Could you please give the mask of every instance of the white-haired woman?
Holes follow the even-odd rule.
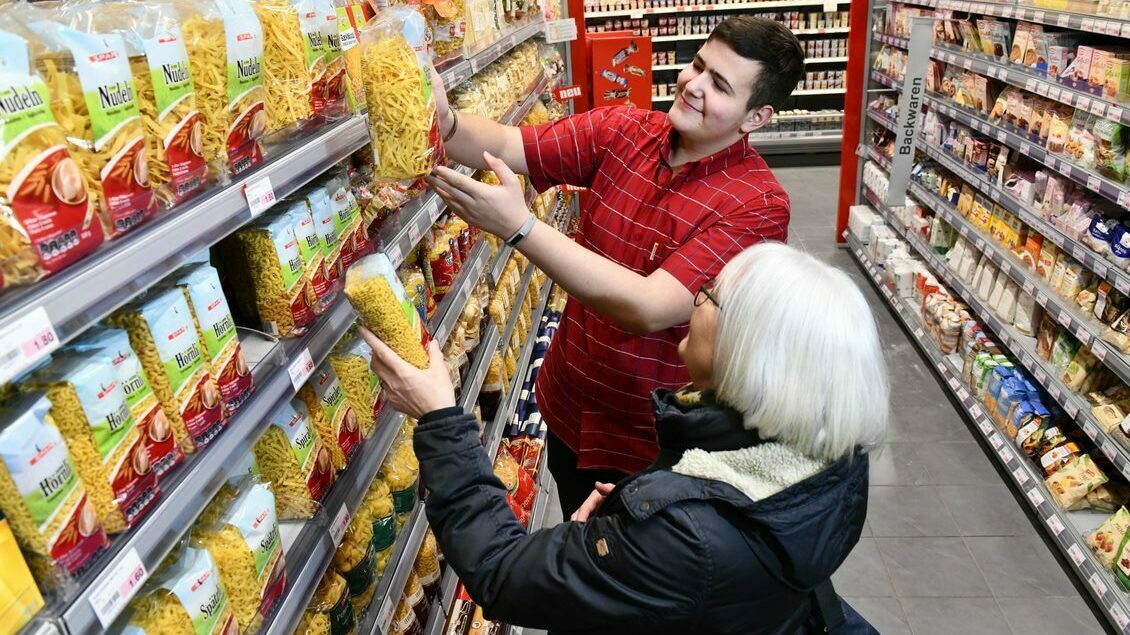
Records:
[[[556,632],[613,633],[797,633],[841,622],[840,604],[827,581],[858,541],[866,511],[868,474],[866,449],[882,441],[888,423],[888,385],[874,319],[862,294],[846,275],[803,253],[780,244],[763,244],[746,250],[726,265],[718,279],[697,292],[688,335],[679,348],[694,383],[679,392],[655,391],[656,431],[661,450],[655,465],[614,485],[599,487],[569,522],[528,534],[507,506],[504,489],[483,449],[474,417],[458,409],[440,352],[432,346],[430,370],[417,371],[367,332],[386,398],[395,407],[419,419],[414,442],[427,499],[427,517],[447,560],[489,619]],[[850,609],[847,627],[868,628]]]

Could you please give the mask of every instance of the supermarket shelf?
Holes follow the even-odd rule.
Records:
[[[792,94],[792,96],[827,95],[844,94],[846,93],[846,88],[832,88],[830,89],[809,89],[795,90]]]
[[[358,621],[357,634],[382,635],[388,632],[396,608],[413,568],[415,559],[424,540],[428,526],[425,510],[425,503],[419,501],[411,515],[405,522],[390,557],[388,567],[379,581],[372,603]]]
[[[1130,630],[1130,605],[1113,576],[1098,563],[1083,541],[1083,537],[1104,521],[1107,515],[1090,512],[1065,513],[1054,504],[1041,476],[1027,458],[1018,455],[1009,439],[997,431],[993,422],[987,419],[981,405],[961,385],[959,363],[943,355],[925,333],[913,307],[890,291],[882,281],[881,274],[853,235],[846,233],[851,253],[885,298],[922,354],[938,372],[982,437],[995,450],[991,455],[1004,469],[1012,485],[1024,493],[1030,507],[1049,529],[1052,540],[1072,565],[1074,574],[1083,581],[1111,624],[1122,633]],[[944,277],[949,271],[944,268],[936,273]]]
[[[659,71],[680,71],[688,65],[686,64],[665,64],[661,65],[652,65],[652,72]]]
[[[805,58],[805,64],[841,63],[846,63],[848,60],[847,56],[833,56],[831,57],[823,57]]]
[[[439,591],[429,613],[428,620],[423,631],[424,635],[442,635],[449,612],[453,604],[456,591],[460,581],[452,568],[448,566],[443,575]]]
[[[752,133],[749,138],[750,142],[760,154],[794,154],[801,153],[838,151],[842,143],[842,132],[838,130],[811,130],[807,131],[795,131],[772,133]]]
[[[286,362],[283,348],[279,343],[253,331],[240,329],[240,338],[252,369],[256,387],[254,393],[228,422],[226,429],[203,450],[186,458],[186,462],[161,481],[162,495],[148,515],[130,531],[115,538],[99,567],[78,581],[75,594],[56,604],[48,605],[41,614],[47,619],[57,618],[61,630],[72,634],[102,631],[94,606],[95,598],[106,597],[106,591],[119,588],[134,569],[128,562],[139,563],[144,569],[142,581],[153,572],[227,478],[240,457],[247,454],[280,402],[294,393],[287,374],[281,371]],[[116,605],[99,606],[109,621],[125,607],[127,598]]]
[[[474,356],[468,367],[466,375],[463,379],[458,405],[465,411],[470,411],[477,400],[487,373],[493,353],[498,347],[500,336],[497,326],[492,321],[486,326],[479,345],[474,352]]]
[[[825,27],[827,28],[803,29],[793,29],[792,32],[796,35],[800,36],[805,35],[816,35],[846,33],[850,31],[850,27]],[[667,36],[657,36],[651,38],[652,42],[704,41],[708,38],[710,34],[690,34]]]
[[[481,275],[489,257],[489,247],[485,239],[480,239],[474,245],[467,261],[463,265],[450,291],[446,294],[437,307],[429,324],[429,331],[436,340],[445,341],[458,322],[468,298],[473,291]]]
[[[763,2],[755,2],[704,4],[673,7],[655,7],[635,9],[585,12],[585,19],[590,19],[614,17],[627,17],[635,19],[648,15],[653,15],[726,11],[745,11],[776,8],[814,6],[827,4],[822,0],[770,0]],[[850,0],[837,0],[837,4],[848,4]]]
[[[1069,29],[1130,38],[1130,22],[1114,18],[1008,4],[958,1],[954,0],[908,0],[905,4],[980,14],[1039,23]]]
[[[368,128],[365,117],[355,116],[289,144],[262,166],[236,179],[229,185],[162,215],[123,238],[108,243],[96,252],[52,277],[25,288],[9,290],[0,301],[0,334],[37,309],[43,308],[61,343],[66,343],[92,324],[145,290],[187,262],[188,258],[209,247],[251,220],[253,216],[243,193],[245,186],[269,179],[276,197],[282,199],[368,143]],[[14,376],[24,369],[6,365],[7,375]]]
[[[530,534],[544,528],[550,498],[556,495],[552,482],[547,483],[548,465],[548,459],[544,457],[539,468],[536,482],[538,486],[538,493],[532,509],[527,529]],[[509,625],[505,631],[506,635],[525,635],[525,627]]]
[[[458,86],[491,63],[495,61],[523,42],[542,33],[544,29],[544,22],[539,19],[516,29],[495,42],[485,46],[471,55],[443,66],[439,71],[445,87],[449,90]]]

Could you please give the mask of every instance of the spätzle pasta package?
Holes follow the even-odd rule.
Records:
[[[64,440],[49,414],[51,404],[44,394],[14,395],[0,407],[0,509],[9,521],[17,541],[28,557],[29,563],[41,584],[49,580],[56,564],[70,575],[79,575],[108,544],[105,532]]]
[[[270,425],[254,447],[254,455],[262,477],[271,483],[276,495],[276,506],[279,517],[286,519],[309,518],[315,513],[318,504],[335,481],[335,473],[330,453],[312,422],[306,405],[302,400],[295,398],[280,407],[271,417]]]
[[[418,368],[428,368],[429,358],[425,348],[429,340],[429,336],[413,302],[408,298],[401,282],[388,257],[381,252],[362,258],[346,271],[345,293],[364,325],[401,357]]]
[[[350,188],[348,178],[345,172],[338,172],[325,182],[325,190],[331,209],[335,215],[335,228],[341,247],[341,263],[343,268],[347,268],[364,256],[371,252],[372,246],[368,238],[368,231],[363,221],[360,207]]]
[[[146,635],[184,634],[201,635],[233,635],[242,631],[233,612],[226,583],[222,578],[214,560],[208,550],[189,547],[184,549],[172,565],[155,575],[144,587],[141,595],[131,602],[132,613],[129,626],[138,629]]]
[[[364,438],[357,416],[347,399],[339,379],[328,361],[324,361],[314,372],[297,395],[305,403],[316,429],[328,448],[335,469],[340,470],[345,468],[353,454]]]

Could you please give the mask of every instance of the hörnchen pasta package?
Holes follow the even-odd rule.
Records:
[[[314,372],[303,387],[298,392],[298,396],[305,405],[317,431],[329,450],[334,468],[340,470],[345,468],[353,454],[364,438],[357,416],[347,398],[340,381],[329,362],[325,360]]]
[[[0,288],[29,284],[64,268],[94,250],[104,241],[103,227],[97,220],[81,168],[68,151],[64,130],[57,122],[50,107],[51,97],[47,87],[35,71],[30,58],[27,39],[30,35],[17,24],[9,22],[12,30],[0,30],[0,106],[0,260]]]
[[[283,405],[272,415],[269,426],[254,447],[254,456],[262,477],[271,483],[276,496],[276,507],[279,517],[285,519],[311,518],[316,511],[318,504],[335,481],[335,472],[331,456],[312,421],[307,406],[301,399],[296,398]]]
[[[314,114],[314,86],[316,81],[321,82],[326,73],[326,59],[327,48],[321,22],[313,0],[254,0],[253,6],[261,24],[264,36],[263,83],[266,93],[266,109],[269,134],[304,125]]]
[[[372,244],[368,237],[368,228],[364,225],[360,206],[350,187],[348,176],[345,171],[336,171],[324,184],[325,193],[335,217],[335,228],[341,247],[341,263],[344,270],[372,251]]]
[[[232,258],[224,260],[229,266],[225,272],[230,278],[229,290],[246,305],[254,306],[250,311],[257,316],[262,328],[273,335],[284,337],[296,337],[304,334],[315,318],[311,300],[310,284],[291,221],[287,215],[267,217],[251,227],[236,233],[239,249],[231,250]]]
[[[401,357],[418,368],[427,368],[430,363],[425,348],[430,337],[413,302],[408,298],[401,282],[388,257],[381,252],[364,257],[347,270],[344,292],[359,315],[362,323]]]
[[[140,595],[131,602],[132,613],[126,632],[138,635],[225,635],[243,632],[234,614],[227,588],[228,582],[223,579],[209,550],[189,547],[183,550],[173,564],[155,575],[145,586]]]
[[[310,210],[322,249],[326,281],[331,285],[340,285],[344,270],[343,261],[343,247],[342,238],[337,231],[337,222],[333,207],[325,188],[315,185],[304,190],[301,195],[306,201]]]
[[[60,578],[52,575],[56,570],[75,576],[80,575],[109,544],[97,513],[65,442],[50,416],[51,403],[42,393],[11,396],[0,408],[0,510],[9,521],[16,539],[41,585]]]
[[[103,353],[93,354],[71,351],[55,356],[52,363],[26,380],[24,386],[45,391],[51,404],[50,413],[54,424],[63,435],[83,482],[106,531],[113,534],[120,533],[139,522],[154,506],[159,495],[157,480],[150,461],[148,447],[135,422],[111,358]]]
[[[285,213],[289,218],[296,238],[299,251],[310,285],[311,305],[316,316],[324,313],[336,298],[339,285],[332,285],[327,276],[325,255],[307,199],[298,198],[288,201]]]
[[[361,31],[361,55],[363,82],[368,106],[376,182],[375,196],[385,207],[398,207],[415,191],[420,189],[422,180],[441,159],[442,149],[434,98],[428,76],[430,64],[426,39],[427,25],[422,15],[411,6],[394,6],[383,11]]]

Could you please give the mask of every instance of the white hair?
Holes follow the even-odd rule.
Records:
[[[779,243],[763,243],[745,250],[724,267],[714,289],[721,305],[714,360],[714,382],[718,398],[743,413],[747,429],[757,429],[763,438],[774,438],[818,459],[834,461],[860,446],[868,449],[882,442],[887,430],[889,411],[888,379],[874,318],[864,296],[847,275],[802,252]]]

